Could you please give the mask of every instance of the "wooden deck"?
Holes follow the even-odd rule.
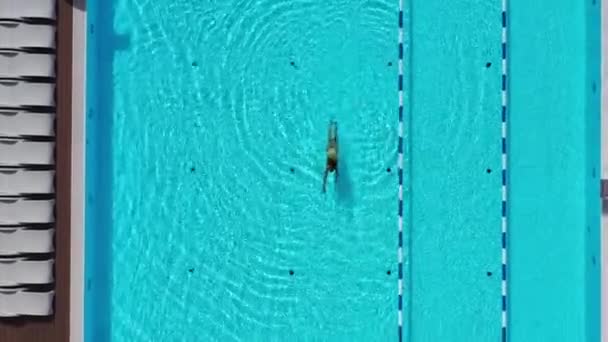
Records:
[[[10,320],[0,320],[0,341],[7,342],[68,342],[70,338],[70,258],[71,221],[70,219],[71,183],[72,97],[72,17],[73,13],[72,0],[57,0],[57,43],[56,132],[56,224],[55,247],[56,251],[55,262],[55,314],[48,318],[22,318]]]

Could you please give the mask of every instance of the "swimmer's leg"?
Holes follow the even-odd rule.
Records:
[[[339,167],[337,165],[334,171],[335,175],[334,177],[335,179],[335,182],[339,181],[338,180]]]
[[[326,186],[327,178],[329,170],[327,167],[324,173],[323,179],[322,192],[323,193],[327,192],[326,191]]]

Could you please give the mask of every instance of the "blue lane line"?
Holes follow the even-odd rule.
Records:
[[[404,22],[403,11],[403,0],[399,0],[398,29],[399,36],[398,41],[398,70],[398,91],[399,103],[398,118],[399,122],[398,153],[398,159],[397,163],[398,167],[398,306],[398,341],[402,342],[403,338],[403,147],[403,132],[404,128],[403,123],[403,71],[404,37],[403,26]]]
[[[507,331],[507,315],[508,311],[507,288],[507,213],[508,209],[507,204],[507,133],[507,89],[508,85],[507,80],[507,0],[502,0],[502,11],[501,15],[502,23],[502,39],[501,48],[502,64],[501,87],[501,119],[502,171],[502,195],[501,218],[502,225],[501,240],[502,268],[501,291],[501,342],[507,342],[508,338]]]

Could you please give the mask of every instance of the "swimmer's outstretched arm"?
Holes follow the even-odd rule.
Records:
[[[329,125],[328,130],[328,143],[334,143],[334,145],[337,141],[337,122],[332,120]]]

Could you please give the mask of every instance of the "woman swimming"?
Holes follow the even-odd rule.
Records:
[[[324,173],[323,182],[322,192],[325,193],[326,189],[326,183],[329,172],[335,172],[335,176],[336,182],[338,175],[338,153],[337,130],[337,122],[333,121],[330,121],[328,131],[328,141],[326,151],[327,158],[326,161],[326,168]]]

